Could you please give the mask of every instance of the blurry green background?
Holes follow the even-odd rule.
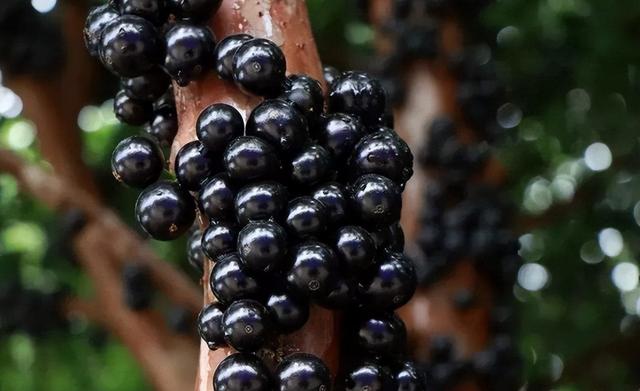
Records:
[[[511,98],[498,120],[507,127],[507,137],[496,149],[509,171],[508,193],[520,214],[521,254],[525,261],[513,290],[521,319],[517,333],[527,381],[532,384],[558,379],[565,369],[571,369],[554,390],[636,390],[640,384],[640,361],[634,347],[640,345],[636,326],[640,305],[637,258],[640,252],[640,138],[640,68],[640,3],[636,0],[498,0],[479,16]],[[0,390],[21,391],[115,390],[122,391],[150,389],[132,357],[114,338],[84,320],[73,320],[68,327],[38,336],[2,328],[3,307],[0,300]],[[14,179],[0,174],[0,289],[11,289],[17,282],[25,289],[53,292],[62,288],[81,296],[90,293],[90,283],[74,265],[62,231],[65,219],[19,193]],[[135,192],[117,185],[110,175],[109,158],[116,142],[134,131],[118,124],[113,115],[109,88],[117,83],[107,81],[96,90],[95,102],[78,113],[78,123],[85,142],[84,159],[99,179],[105,197],[127,222],[132,222]],[[338,0],[307,0],[323,61],[341,68],[360,68],[372,55],[373,30],[362,21],[353,2]],[[10,89],[0,86],[0,145],[18,152],[32,161],[41,161],[35,143],[38,131],[28,119],[21,117],[22,102]],[[164,258],[187,270],[183,241],[152,244],[162,252]],[[31,0],[34,8],[53,20],[60,17],[56,0]],[[597,363],[599,370],[582,373],[579,368],[583,362]],[[11,38],[3,29],[0,41]]]

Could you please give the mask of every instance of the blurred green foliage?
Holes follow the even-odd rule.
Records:
[[[534,290],[527,283],[528,274],[520,273],[521,286],[513,288],[521,316],[519,339],[526,366],[526,377],[530,383],[554,379],[592,347],[607,343],[634,329],[640,307],[638,281],[626,281],[636,265],[640,247],[640,185],[638,151],[640,64],[640,3],[632,0],[502,0],[489,7],[482,16],[490,46],[495,46],[495,58],[510,95],[511,115],[522,116],[496,151],[508,167],[510,182],[507,190],[525,217],[521,254],[528,265],[540,265],[546,274],[533,276],[544,281]],[[130,354],[113,338],[81,318],[71,321],[68,330],[54,332],[44,338],[32,338],[21,332],[0,336],[0,390],[23,391],[66,391],[72,389],[127,391],[150,389]],[[29,288],[49,292],[62,287],[79,296],[91,295],[91,285],[77,269],[60,236],[60,218],[35,201],[20,194],[13,178],[0,174],[0,286],[16,279]],[[344,68],[366,69],[372,54],[373,30],[360,19],[353,3],[335,0],[308,0],[308,7],[324,63]],[[97,96],[95,104],[81,111],[78,121],[85,143],[85,161],[92,167],[105,198],[126,222],[133,223],[132,207],[137,193],[117,185],[111,176],[109,166],[110,154],[117,141],[136,130],[118,125],[111,112],[111,102]],[[562,381],[555,389],[561,391],[603,389],[620,391],[638,388],[638,367],[613,356],[605,355],[600,370]],[[44,165],[34,144],[36,129],[21,117],[0,119],[0,146],[16,150],[27,159]],[[173,243],[152,243],[166,260],[184,267],[184,241]],[[588,154],[588,148],[597,142],[602,144]],[[611,156],[611,164],[606,164],[607,150]]]

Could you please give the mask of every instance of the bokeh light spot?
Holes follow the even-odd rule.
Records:
[[[585,151],[584,155],[584,159],[586,164],[591,170],[596,171],[603,171],[609,168],[612,162],[612,154],[608,146],[603,143],[598,142],[590,145]]]
[[[31,4],[33,8],[37,11],[41,13],[46,13],[54,9],[57,3],[57,0],[31,0]]]
[[[630,291],[636,288],[638,284],[638,280],[640,276],[638,268],[635,264],[628,262],[621,262],[614,267],[612,271],[611,277],[614,284],[618,289],[624,292]]]
[[[619,256],[623,249],[624,243],[622,235],[618,229],[612,228],[605,228],[599,232],[598,237],[598,242],[601,249],[604,254],[610,257],[614,257]]]
[[[526,263],[519,268],[518,275],[518,282],[521,287],[529,291],[539,291],[547,285],[549,278],[549,273],[545,267],[537,263]]]

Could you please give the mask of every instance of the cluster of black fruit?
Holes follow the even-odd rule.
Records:
[[[54,17],[41,14],[32,7],[31,2],[20,0],[2,0],[0,4],[0,68],[9,75],[21,75],[25,74],[50,77],[52,73],[59,69],[64,61],[64,41],[59,24]]]
[[[20,283],[15,281],[5,280],[0,288],[0,336],[17,332],[22,332],[34,337],[42,337],[53,330],[66,328],[67,323],[63,313],[62,306],[65,296],[64,291],[44,292],[38,290],[25,288]]]
[[[147,130],[155,139],[135,135],[118,144],[112,158],[113,175],[128,186],[144,188],[136,204],[136,218],[146,233],[158,240],[173,240],[184,233],[193,225],[197,212],[209,224],[203,232],[192,233],[188,247],[189,261],[202,271],[208,258],[214,262],[208,282],[217,302],[205,306],[198,318],[199,334],[212,350],[225,345],[239,351],[222,360],[213,377],[216,391],[250,390],[329,390],[332,382],[326,365],[315,356],[299,352],[284,358],[272,375],[260,358],[260,352],[273,347],[276,336],[294,332],[306,324],[312,304],[351,313],[347,338],[357,345],[361,359],[337,381],[349,390],[380,389],[395,385],[403,389],[423,389],[424,383],[413,365],[404,361],[405,326],[393,311],[409,300],[418,284],[412,262],[402,254],[404,239],[399,223],[402,189],[412,174],[412,154],[393,129],[386,107],[386,94],[379,82],[363,73],[324,70],[329,92],[326,103],[320,83],[307,75],[286,75],[286,60],[280,48],[271,41],[242,34],[229,36],[216,43],[208,27],[195,24],[218,7],[220,0],[161,1],[122,0],[94,9],[88,17],[85,32],[87,47],[106,67],[122,79],[122,89],[114,100],[117,117],[134,126],[148,123]],[[176,132],[175,108],[170,105],[170,79],[182,87],[211,71],[234,84],[245,93],[265,98],[246,118],[235,108],[223,103],[210,104],[198,116],[195,132],[198,139],[184,145],[178,152],[173,166],[176,180],[159,180],[165,165],[160,144],[170,144]],[[172,121],[162,121],[162,132],[155,128],[161,108],[170,107]],[[130,304],[145,306],[149,300]]]

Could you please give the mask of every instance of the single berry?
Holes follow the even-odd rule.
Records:
[[[134,126],[139,126],[144,124],[150,120],[153,113],[152,104],[148,102],[131,98],[122,89],[116,95],[114,101],[114,113],[118,120],[127,124]]]
[[[134,77],[139,76],[150,70],[160,60],[162,53],[162,46],[155,27],[148,21],[140,17],[131,15],[123,15],[113,20],[105,26],[102,35],[100,47],[100,58],[106,68],[120,77]]]
[[[240,113],[232,106],[222,103],[217,103],[209,106],[202,111],[199,116],[196,123],[196,133],[199,140],[211,151],[222,151],[228,146],[230,142],[244,133],[244,122]]]
[[[235,353],[224,358],[216,368],[213,377],[213,387],[214,391],[272,391],[270,372],[259,357],[251,354]]]
[[[267,308],[270,312],[278,332],[285,334],[290,333],[299,329],[307,322],[309,315],[309,303],[289,293],[284,293],[274,293],[269,296],[266,302]]]
[[[412,175],[413,157],[406,143],[396,135],[391,129],[384,131],[377,131],[366,136],[357,144],[349,161],[348,170],[354,177],[367,174],[378,174],[391,179],[400,185],[404,185]]]
[[[392,375],[384,368],[379,365],[372,363],[364,363],[357,366],[348,372],[345,378],[345,391],[383,391],[395,389]]]
[[[331,156],[327,150],[318,145],[312,145],[305,148],[292,158],[291,163],[291,181],[297,185],[306,186],[315,184],[322,180],[329,172],[332,165],[332,161]]]
[[[329,95],[329,108],[331,112],[339,112],[356,115],[366,124],[375,124],[377,120],[385,111],[385,92],[379,82],[368,75],[360,72],[348,72],[343,74],[331,84],[331,91]]]
[[[163,14],[163,0],[120,0],[120,8],[122,15],[126,14],[139,16],[155,24],[161,21]]]
[[[131,136],[121,141],[116,147],[112,155],[111,162],[112,173],[117,180],[129,186],[143,188],[150,185],[159,179],[164,167],[164,157],[162,151],[156,143],[146,137],[136,136]]]
[[[159,240],[172,240],[177,238],[189,229],[192,225],[195,219],[195,205],[191,195],[176,182],[166,181],[159,181],[144,189],[137,199],[136,206],[136,216],[137,220],[144,230],[153,238]]]
[[[285,81],[284,86],[284,90],[279,97],[291,102],[309,118],[315,118],[323,112],[324,102],[323,92],[319,82],[311,77],[304,75],[289,75]]]
[[[224,168],[231,179],[247,181],[276,176],[280,168],[280,163],[274,149],[269,145],[260,139],[255,137],[239,137],[228,146],[223,155],[224,163]]]
[[[276,374],[277,390],[282,391],[329,391],[331,387],[331,380],[330,373],[328,368],[321,359],[313,355],[304,353],[293,353],[285,358],[276,368]]]
[[[172,143],[177,133],[178,127],[177,114],[174,106],[163,105],[155,109],[148,124],[145,128],[146,133],[152,136],[164,147],[169,147]]]
[[[426,377],[423,371],[413,362],[404,362],[395,375],[398,391],[427,391]]]
[[[307,238],[321,235],[327,229],[328,219],[326,208],[321,202],[307,196],[295,198],[289,204],[286,219],[286,225],[289,231],[295,236],[299,238]]]
[[[399,187],[394,182],[387,178],[376,174],[368,174],[358,178],[352,186],[351,195],[351,205],[356,216],[365,224],[379,226],[388,224],[399,221],[402,204],[401,192]]]
[[[122,87],[127,95],[134,99],[148,101],[154,101],[161,97],[168,89],[171,79],[162,69],[156,67],[139,76],[131,78],[126,78],[122,80]]]
[[[262,182],[250,185],[243,188],[239,191],[235,199],[235,208],[237,220],[239,224],[244,225],[251,221],[273,219],[280,220],[286,208],[287,196],[286,188],[279,183],[270,181],[268,182]]]
[[[83,32],[85,45],[90,55],[96,58],[99,54],[99,50],[103,31],[106,25],[119,17],[119,14],[117,10],[109,5],[100,5],[102,6],[93,7],[87,16]]]
[[[215,69],[219,76],[221,78],[225,80],[233,80],[233,58],[238,48],[246,42],[253,39],[252,35],[244,34],[235,34],[226,37],[219,42],[216,48],[214,56],[215,64]]]
[[[241,352],[250,352],[258,350],[265,344],[272,333],[272,327],[270,315],[265,307],[257,301],[251,300],[239,300],[230,304],[224,313],[222,321],[225,341],[232,347]]]
[[[228,223],[218,222],[215,223],[211,222],[202,235],[202,249],[207,256],[212,260],[216,260],[221,256],[235,251],[237,238],[238,234],[236,228],[232,225]]]
[[[239,233],[237,243],[237,250],[243,263],[249,270],[259,272],[268,272],[279,268],[286,261],[287,249],[287,244],[286,235],[284,229],[277,224],[270,222],[251,222],[244,227]]]
[[[210,303],[202,309],[198,316],[197,325],[198,332],[202,340],[206,342],[210,350],[213,350],[226,345],[224,338],[224,334],[222,325],[222,321],[224,310],[219,303]]]
[[[282,84],[285,79],[286,63],[285,57],[281,49],[274,43],[266,39],[257,38],[244,42],[235,52],[232,63],[234,81],[245,93],[268,97],[276,96],[280,91]]]
[[[415,269],[411,261],[407,257],[400,253],[384,251],[377,261],[373,278],[362,286],[362,290],[363,304],[368,308],[392,310],[398,308],[408,302],[415,291],[417,285],[417,281]]]
[[[316,298],[322,298],[330,287],[333,278],[335,274],[336,264],[335,256],[332,250],[321,242],[309,242],[298,246],[294,249],[293,258],[293,264],[287,275],[287,281],[294,290],[305,297]]]
[[[334,81],[338,79],[341,75],[341,72],[336,69],[335,67],[329,66],[324,66],[323,69],[323,75],[328,87],[330,87]]]
[[[263,102],[254,109],[247,120],[246,134],[252,136],[257,136],[275,146],[277,149],[286,153],[292,153],[300,149],[308,139],[308,126],[307,121],[303,114],[289,102],[279,99],[271,99]]]
[[[197,230],[192,233],[187,242],[187,259],[190,265],[201,275],[204,270],[204,264],[207,258],[205,254],[202,249],[201,241],[202,235],[201,231]]]
[[[318,141],[339,161],[344,161],[353,151],[354,147],[365,134],[364,128],[359,119],[356,117],[340,113],[332,113],[323,118],[318,135]]]
[[[215,43],[213,35],[207,27],[203,27],[180,23],[171,28],[165,35],[166,46],[165,49],[164,67],[169,74],[176,82],[179,86],[186,86],[192,81],[200,78],[208,71],[212,64],[212,58],[215,47]]]
[[[231,216],[234,210],[234,203],[235,193],[228,180],[222,176],[215,176],[204,183],[201,188],[198,196],[198,200],[201,211],[210,219],[217,220],[224,220]]]
[[[406,344],[406,329],[404,324],[398,316],[392,313],[367,316],[356,321],[356,343],[363,349],[375,355],[388,355],[394,353],[401,352],[404,348]]]
[[[230,303],[236,300],[248,298],[258,298],[261,292],[260,287],[256,279],[247,273],[237,254],[231,254],[222,257],[217,260],[212,270],[210,277],[210,285],[212,292],[219,302],[225,305]]]
[[[314,199],[323,203],[326,207],[329,219],[329,223],[334,225],[339,223],[346,217],[347,199],[345,193],[340,185],[336,183],[327,183],[315,189],[312,195]]]
[[[404,248],[404,233],[400,225],[397,222],[387,226],[382,226],[369,232],[375,243],[377,248],[382,248],[393,251],[399,252],[403,252]]]
[[[335,248],[338,256],[342,262],[343,267],[356,275],[360,272],[370,268],[373,264],[376,253],[376,246],[374,241],[369,232],[358,226],[344,226],[337,231]]]
[[[213,153],[203,146],[200,141],[191,141],[183,146],[178,152],[175,158],[174,168],[176,177],[182,186],[189,190],[199,190],[206,178],[213,173],[216,168]]]
[[[217,11],[223,0],[166,0],[167,6],[176,17],[193,21],[198,22],[206,21],[208,19]]]

